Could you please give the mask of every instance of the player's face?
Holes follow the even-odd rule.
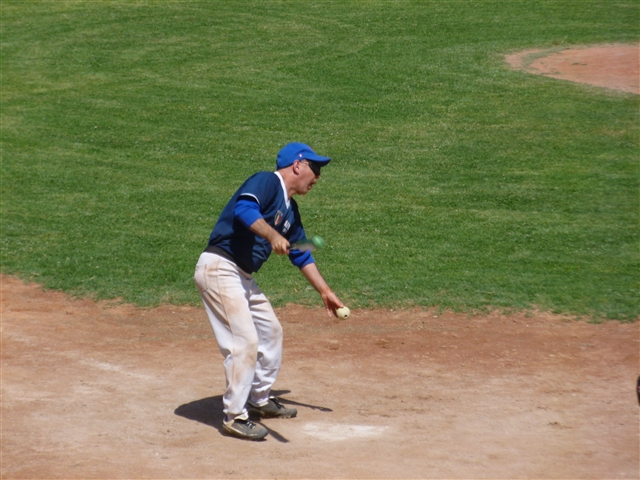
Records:
[[[320,176],[320,165],[314,162],[311,162],[307,160],[299,161],[300,166],[299,171],[299,189],[298,193],[303,195],[309,192]]]

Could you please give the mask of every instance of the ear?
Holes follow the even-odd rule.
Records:
[[[299,175],[300,168],[301,162],[297,160],[296,159],[292,165],[292,171],[295,175]]]

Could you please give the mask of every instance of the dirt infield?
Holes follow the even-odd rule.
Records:
[[[635,392],[639,358],[639,324],[592,324],[544,314],[471,316],[420,311],[355,311],[347,321],[328,319],[323,311],[292,306],[277,311],[285,329],[285,359],[275,392],[300,411],[296,419],[264,421],[271,433],[265,442],[248,442],[223,436],[220,429],[224,377],[219,352],[202,309],[166,306],[152,310],[79,300],[4,276],[2,284],[2,478],[491,478],[639,478],[639,407]]]
[[[534,49],[508,55],[505,60],[512,68],[525,70],[527,72],[564,80],[587,84],[630,93],[640,94],[640,45],[616,44],[606,45],[586,46],[577,48],[565,49]]]

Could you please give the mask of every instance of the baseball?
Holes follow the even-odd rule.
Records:
[[[339,318],[345,319],[349,317],[350,313],[350,309],[348,307],[344,306],[345,307],[338,308],[336,311],[337,314]]]

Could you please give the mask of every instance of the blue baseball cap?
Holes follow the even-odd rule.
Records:
[[[295,160],[307,160],[315,162],[323,166],[327,164],[331,161],[331,158],[318,155],[308,145],[297,142],[291,142],[283,147],[279,152],[277,158],[277,169],[285,168],[293,164]]]

